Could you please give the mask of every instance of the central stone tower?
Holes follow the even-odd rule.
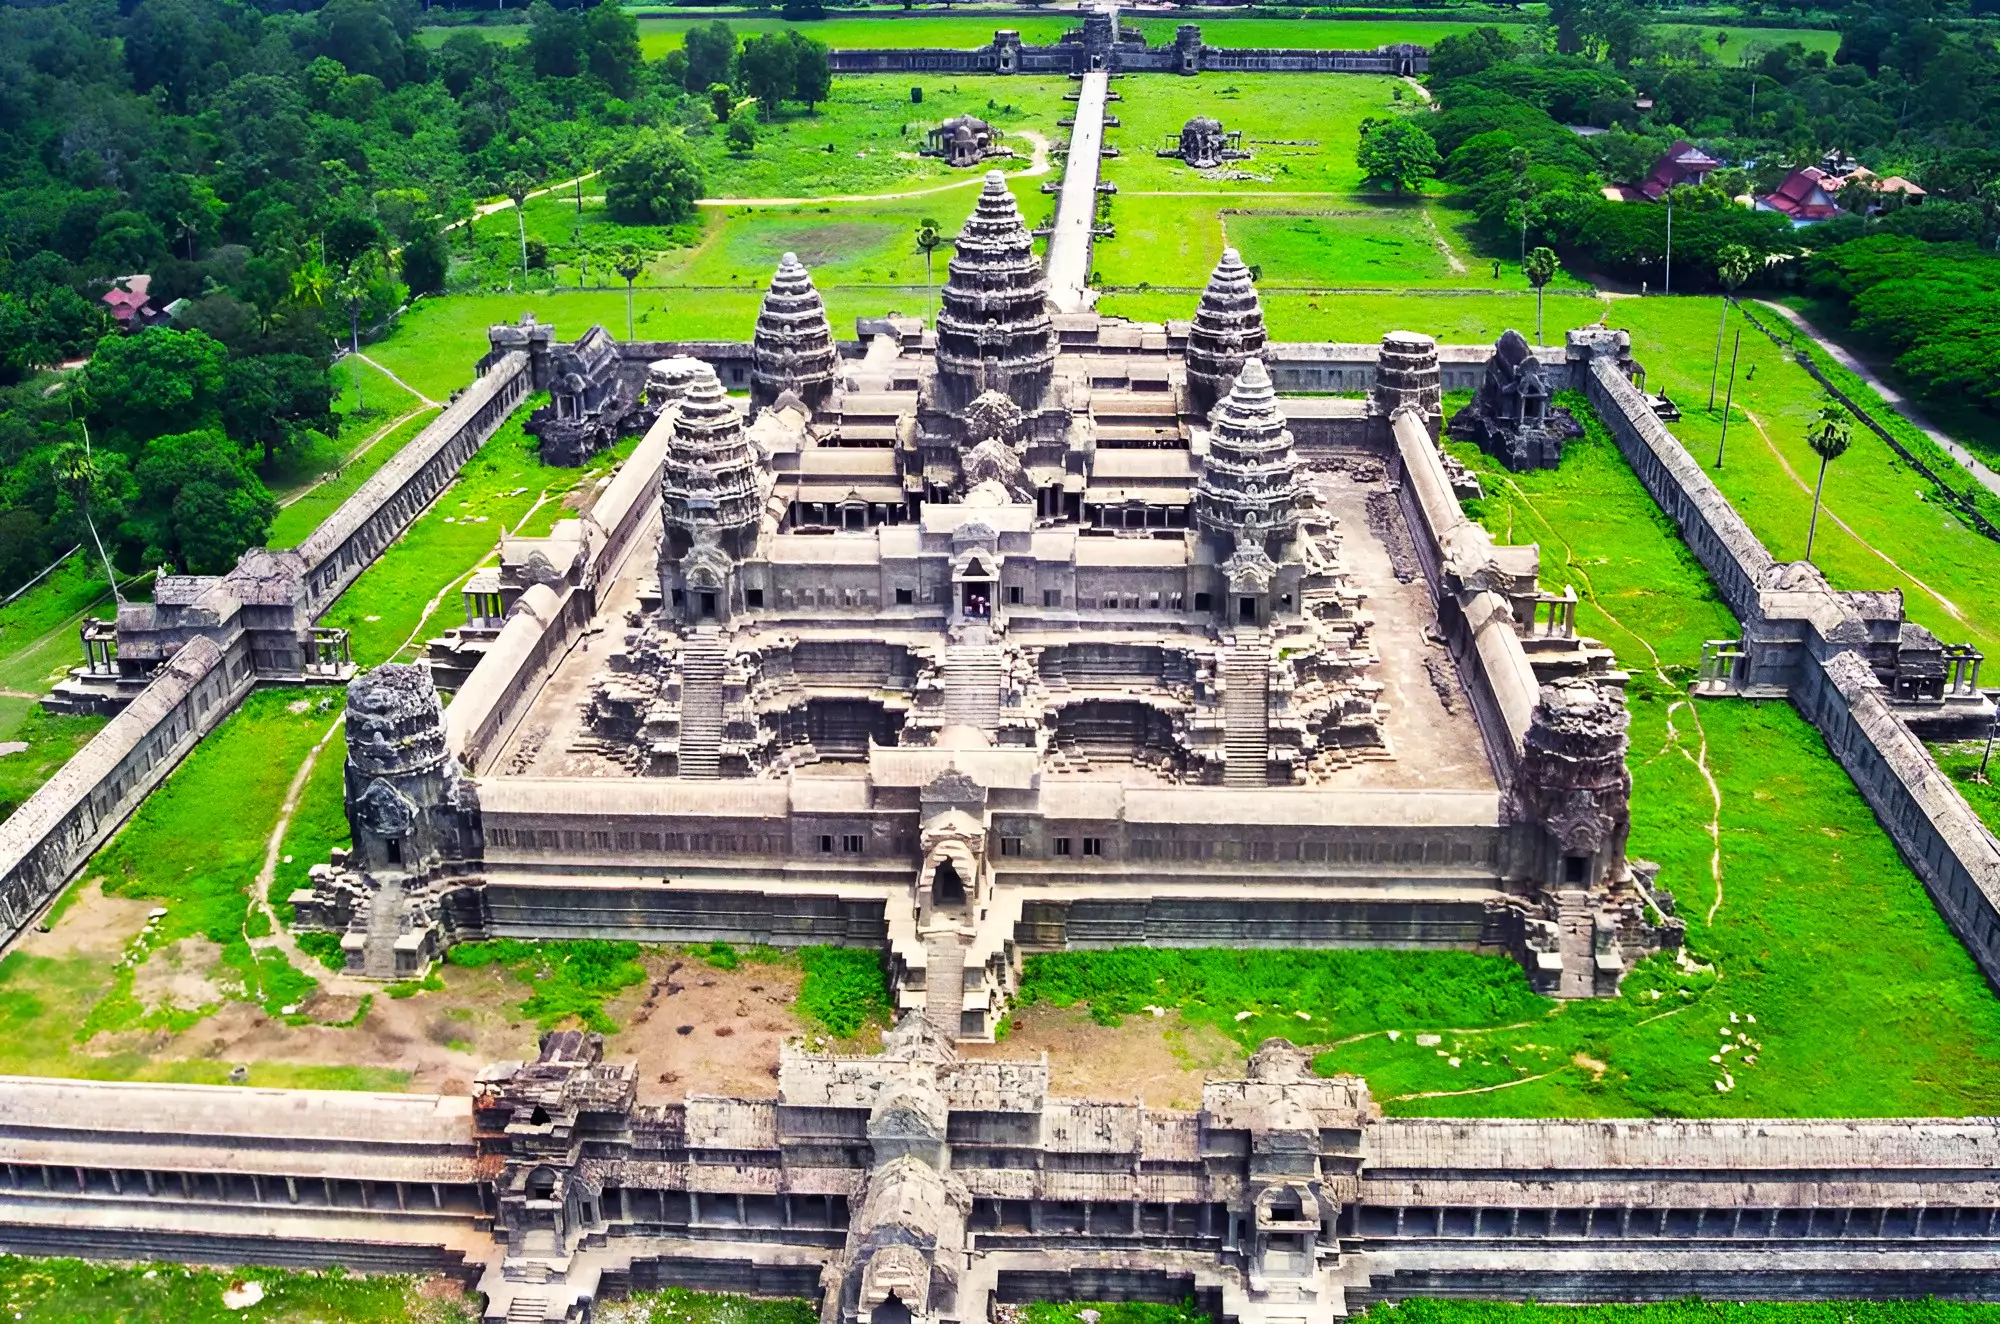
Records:
[[[984,392],[996,391],[1027,412],[1036,412],[1049,392],[1056,354],[1056,339],[1046,304],[1047,286],[1019,208],[1000,171],[988,172],[976,207],[958,238],[936,325],[937,409],[956,416]]]

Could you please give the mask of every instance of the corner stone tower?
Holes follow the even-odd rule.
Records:
[[[784,391],[792,391],[811,409],[818,410],[832,390],[837,370],[837,353],[825,308],[808,272],[793,253],[784,253],[760,308],[752,341],[751,398],[753,410],[770,406]]]
[[[1376,381],[1370,396],[1370,413],[1385,419],[1392,418],[1399,409],[1413,406],[1423,414],[1427,427],[1435,438],[1441,426],[1441,374],[1437,342],[1429,335],[1405,331],[1391,331],[1382,338]]]
[[[742,418],[711,367],[702,364],[692,375],[673,415],[674,432],[662,465],[661,488],[663,531],[659,567],[662,591],[671,615],[693,619],[725,617],[734,603],[734,566],[753,546],[761,523],[765,495],[761,461],[744,434]]]
[[[1246,360],[1230,391],[1211,416],[1209,445],[1196,491],[1196,519],[1201,532],[1214,538],[1221,553],[1255,548],[1275,558],[1297,532],[1302,489],[1298,481],[1293,438],[1280,411],[1271,379],[1261,357]]]
[[[1267,336],[1261,304],[1250,273],[1235,248],[1225,248],[1207,283],[1191,324],[1185,353],[1191,411],[1202,416],[1214,408],[1248,360],[1263,357]]]
[[[354,862],[365,872],[424,875],[449,858],[463,858],[458,811],[459,770],[447,747],[441,703],[428,671],[419,665],[387,663],[349,683],[346,729],[345,804],[352,834]]]
[[[958,415],[984,391],[996,391],[1030,413],[1041,406],[1051,384],[1057,343],[1046,303],[1047,285],[1017,204],[1000,171],[990,171],[972,216],[965,223],[950,261],[936,328],[939,408]]]
[[[1625,762],[1630,717],[1621,696],[1587,680],[1571,676],[1544,686],[1530,718],[1517,786],[1523,807],[1548,835],[1542,867],[1543,884],[1551,890],[1588,889],[1619,878],[1625,872],[1631,778]]]

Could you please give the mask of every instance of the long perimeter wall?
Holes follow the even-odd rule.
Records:
[[[1743,626],[1748,679],[1760,685],[1783,685],[1797,709],[1820,731],[1944,916],[1994,987],[2000,988],[2000,845],[1941,770],[1922,742],[1892,710],[1871,668],[1846,640],[1864,637],[1850,608],[1808,563],[1778,563],[1697,463],[1648,408],[1641,393],[1609,362],[1598,360],[1584,383],[1587,394],[1645,487],[1675,522]]]

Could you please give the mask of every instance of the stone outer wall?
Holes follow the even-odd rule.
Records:
[[[482,369],[480,377],[425,429],[335,511],[298,547],[306,564],[306,613],[315,619],[407,528],[530,393],[528,355],[514,351]]]
[[[1750,684],[1783,687],[1796,707],[1819,730],[1945,918],[1992,984],[2000,988],[2000,846],[1903,720],[1891,708],[1871,668],[1846,640],[1864,637],[1847,606],[1813,574],[1794,578],[1773,558],[1698,464],[1651,412],[1638,390],[1611,363],[1599,360],[1583,386],[1646,489],[1680,529],[1744,628]]]
[[[454,1273],[487,1294],[486,1319],[578,1320],[614,1292],[661,1285],[802,1295],[843,1321],[884,1196],[904,1192],[889,1217],[935,1250],[957,1290],[924,1314],[940,1324],[980,1324],[994,1299],[1199,1299],[1226,1321],[1332,1320],[1339,1311],[1420,1294],[1572,1301],[1669,1299],[1692,1292],[1743,1300],[1922,1295],[1987,1300],[2000,1259],[2000,1120],[1962,1119],[1527,1120],[1383,1118],[1358,1078],[1310,1076],[1304,1054],[1274,1039],[1252,1057],[1249,1079],[1208,1081],[1198,1110],[1053,1097],[1045,1060],[961,1059],[906,1020],[881,1056],[840,1058],[785,1048],[773,1101],[707,1096],[640,1104],[636,1067],[609,1062],[577,1031],[546,1036],[539,1061],[489,1066],[468,1098],[12,1079],[0,1080],[0,1250]],[[1321,1271],[1306,1298],[1260,1297],[1261,1195],[1287,1189],[1311,1196],[1317,1211],[1285,1227],[1308,1238]],[[1266,1065],[1281,1052],[1297,1065],[1279,1074]]]
[[[146,689],[0,825],[0,944],[11,942],[82,864],[112,834],[194,745],[241,701],[256,681],[245,649],[228,656],[207,638],[196,638],[183,645]]]
[[[501,632],[446,711],[449,751],[470,771],[481,771],[488,757],[503,745],[539,690],[540,682],[574,644],[597,610],[597,589],[614,583],[619,569],[657,518],[657,491],[672,427],[656,422],[601,495],[583,526],[587,549],[583,560],[560,585],[536,584],[525,592]]]

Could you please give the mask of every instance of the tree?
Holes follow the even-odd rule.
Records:
[[[354,380],[357,412],[366,410],[363,395],[363,374],[359,360],[358,327],[362,308],[369,298],[378,273],[376,256],[371,250],[348,266],[336,281],[334,292],[338,301],[347,308],[350,318],[350,354],[355,356]]]
[[[775,118],[783,99],[792,94],[795,80],[795,53],[793,45],[783,34],[752,37],[744,43],[738,63],[742,84],[764,109],[767,119]]]
[[[404,73],[404,42],[384,7],[373,0],[331,0],[317,12],[319,53],[338,61],[351,74],[373,76],[392,88],[401,83]]]
[[[407,240],[401,254],[401,271],[403,280],[413,295],[437,293],[443,290],[448,272],[449,254],[442,233],[433,226],[426,226]]]
[[[935,218],[921,219],[915,235],[916,245],[926,258],[927,311],[930,305],[930,287],[933,281],[933,256],[935,249],[946,242],[940,224]]]
[[[1543,343],[1543,304],[1545,287],[1558,272],[1558,256],[1548,247],[1537,247],[1529,253],[1523,263],[1523,272],[1536,292],[1537,300],[1536,344]]]
[[[534,0],[529,9],[529,28],[527,43],[532,67],[537,78],[573,77],[580,71],[585,26],[579,15],[570,10],[558,10],[544,0]]]
[[[644,271],[645,259],[635,248],[627,247],[619,251],[615,261],[615,269],[627,284],[628,341],[634,339],[633,308],[633,286],[636,279]]]
[[[709,86],[707,93],[710,111],[718,124],[726,124],[733,112],[736,98],[733,90],[728,84],[719,82]]]
[[[727,137],[730,148],[733,152],[746,153],[754,149],[757,138],[756,118],[752,107],[746,104],[733,112],[728,122]]]
[[[226,351],[222,345],[202,332],[153,327],[128,336],[110,335],[99,341],[87,372],[86,387],[93,415],[129,438],[131,450],[146,438],[163,432],[202,426],[214,418],[222,397]]]
[[[617,96],[624,97],[632,94],[643,59],[637,20],[619,4],[600,4],[588,11],[583,21],[583,59],[588,72],[605,82]]]
[[[517,217],[521,255],[521,267],[525,278],[528,264],[527,255],[527,239],[525,231],[524,204],[533,187],[533,180],[523,172],[513,171],[506,176],[503,185],[503,191],[512,203]]]
[[[811,111],[820,103],[828,99],[831,87],[831,74],[828,48],[825,44],[807,37],[795,29],[786,35],[793,48],[793,83],[790,96]]]
[[[206,429],[158,437],[148,443],[133,472],[138,484],[139,509],[134,520],[146,541],[145,557],[153,564],[172,564],[189,573],[220,574],[233,567],[243,551],[264,541],[278,506],[249,467],[242,452],[218,430]]]
[[[295,353],[233,358],[226,366],[222,416],[227,433],[237,442],[261,448],[263,464],[269,465],[281,451],[291,449],[309,429],[332,430],[331,408],[333,391],[326,369],[315,359]]]
[[[1363,121],[1356,161],[1368,182],[1386,186],[1395,194],[1422,189],[1424,180],[1437,172],[1442,164],[1435,142],[1423,127],[1408,119],[1371,117]]]
[[[606,177],[606,207],[614,218],[628,224],[674,224],[690,219],[706,185],[700,168],[679,132],[650,129],[639,136],[628,151],[609,168]]]
[[[1719,361],[1727,315],[1733,302],[1735,290],[1755,273],[1757,266],[1756,260],[1747,247],[1739,244],[1727,244],[1718,249],[1716,265],[1717,276],[1725,287],[1725,299],[1719,323],[1712,366],[1709,410],[1713,410],[1719,367]]]
[[[1808,425],[1806,438],[1810,447],[1820,458],[1819,472],[1814,491],[1813,506],[1805,554],[1807,562],[1811,559],[1826,470],[1830,463],[1845,453],[1851,443],[1852,421],[1846,411],[1835,402],[1829,401],[1823,405],[1814,421]]]
[[[727,22],[717,19],[694,27],[686,33],[683,47],[686,57],[685,87],[691,92],[700,92],[717,83],[729,83],[733,81],[736,57],[736,40]]]

